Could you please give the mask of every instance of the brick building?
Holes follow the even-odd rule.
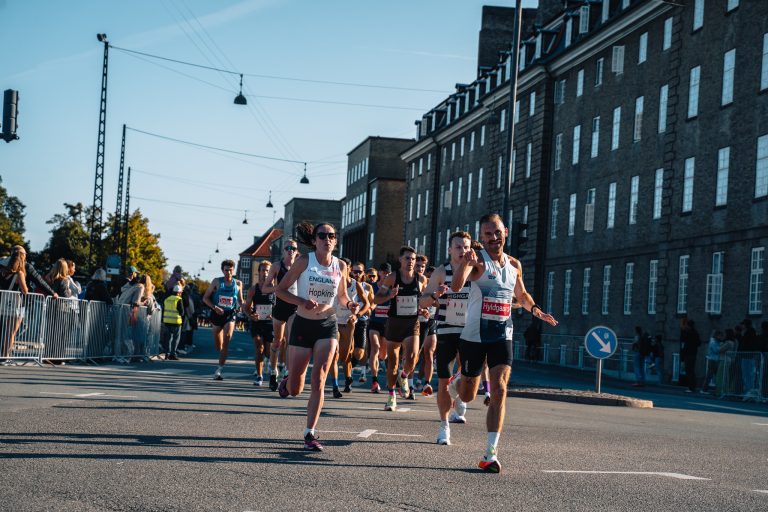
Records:
[[[236,271],[236,276],[243,282],[244,286],[249,286],[257,280],[256,275],[258,271],[258,262],[265,260],[274,262],[278,260],[280,256],[280,252],[279,248],[275,251],[274,245],[282,239],[283,233],[283,219],[280,219],[261,236],[254,236],[254,242],[250,246],[240,253]]]
[[[514,120],[514,150],[507,160],[506,132],[509,128],[511,56],[501,53],[495,67],[478,67],[478,78],[470,84],[457,84],[456,92],[418,120],[418,141],[402,155],[409,167],[405,238],[438,259],[445,257],[446,235],[458,227],[476,235],[476,219],[488,211],[500,211],[507,164],[511,160],[510,218],[527,224],[524,261],[526,283],[536,299],[561,320],[557,333],[580,335],[596,324],[611,325],[620,336],[631,336],[634,324],[677,340],[680,316],[695,318],[703,337],[713,328],[730,327],[748,315],[758,322],[762,317],[765,247],[768,240],[768,2],[725,0],[693,0],[675,3],[650,0],[603,0],[586,3],[541,0],[539,12],[525,12]]]
[[[348,167],[346,195],[342,202],[342,214],[341,229],[342,233],[341,254],[355,261],[361,261],[369,265],[377,265],[384,261],[394,262],[397,258],[399,249],[402,244],[403,224],[403,211],[401,206],[404,202],[406,165],[400,157],[400,153],[414,143],[413,139],[406,139],[370,136],[348,153]]]

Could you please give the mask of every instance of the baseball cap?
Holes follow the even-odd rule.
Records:
[[[383,263],[379,266],[379,270],[387,272],[391,272],[392,270],[391,264],[389,263]]]
[[[176,293],[184,291],[180,284],[176,284],[173,288],[173,292]]]
[[[137,273],[139,272],[137,268],[135,266],[131,265],[127,267],[128,272],[133,273]]]

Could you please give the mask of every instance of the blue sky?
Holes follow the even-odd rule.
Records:
[[[344,194],[347,152],[369,135],[413,137],[414,121],[448,94],[455,83],[471,81],[475,75],[477,40],[483,4],[514,6],[514,1],[448,0],[331,1],[289,0],[240,0],[209,2],[194,0],[140,0],[129,2],[29,0],[0,0],[0,88],[20,91],[18,142],[0,143],[0,172],[5,187],[27,205],[27,236],[33,250],[41,250],[49,237],[47,219],[63,210],[62,203],[92,203],[103,45],[96,40],[96,33],[105,32],[113,46],[254,74],[436,90],[442,92],[353,87],[254,77],[243,79],[249,108],[232,104],[238,87],[235,76],[140,58],[114,49],[110,51],[104,193],[104,211],[115,211],[121,124],[141,130],[227,149],[308,162],[309,186],[299,184],[302,165],[249,158],[196,149],[128,131],[125,162],[132,167],[131,204],[149,217],[152,231],[161,234],[161,245],[171,265],[179,264],[194,273],[210,255],[234,257],[273,222],[273,211],[265,207],[270,190],[278,219],[285,203],[293,197],[341,198]],[[275,97],[398,107],[378,108],[279,99]],[[174,205],[170,202],[230,208],[234,211]],[[216,265],[208,265],[204,277],[217,275]],[[537,0],[523,0],[524,7],[534,7]],[[246,210],[249,224],[241,224]],[[233,242],[226,240],[231,228]]]

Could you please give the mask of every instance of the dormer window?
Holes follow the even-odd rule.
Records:
[[[585,5],[580,7],[579,14],[580,21],[579,22],[579,34],[585,34],[589,31],[589,27],[590,5]]]

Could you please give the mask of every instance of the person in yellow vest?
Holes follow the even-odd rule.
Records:
[[[177,284],[173,287],[171,294],[163,301],[163,315],[162,319],[163,323],[163,340],[162,347],[165,353],[165,360],[178,360],[177,349],[179,343],[184,314],[184,305],[181,297],[183,289],[181,285]]]

